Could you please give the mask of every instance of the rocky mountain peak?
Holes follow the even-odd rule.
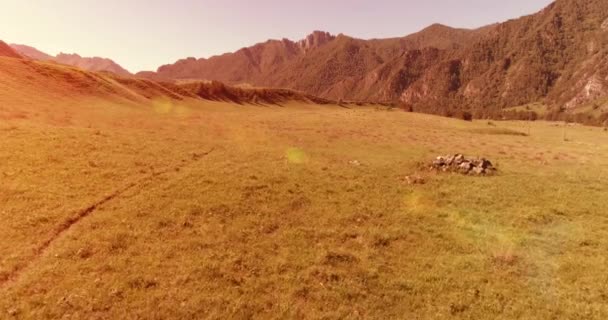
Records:
[[[336,37],[332,35],[328,32],[320,31],[315,31],[304,39],[297,42],[299,46],[306,51],[322,46],[331,41],[335,39]]]

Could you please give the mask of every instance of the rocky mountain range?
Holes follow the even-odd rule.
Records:
[[[52,61],[58,63],[77,67],[89,71],[106,71],[125,76],[130,75],[130,72],[125,69],[110,59],[98,57],[82,57],[77,54],[69,54],[61,53],[55,56],[50,55],[30,46],[15,44],[11,44],[12,48],[21,55],[31,59],[43,61]]]
[[[608,0],[557,0],[540,12],[509,21],[472,30],[458,29],[436,24],[414,34],[402,38],[363,40],[343,35],[333,36],[328,33],[317,31],[301,41],[271,40],[227,54],[206,59],[187,58],[161,67],[154,73],[140,73],[139,76],[161,79],[197,79],[216,80],[231,84],[250,84],[256,86],[289,88],[332,99],[396,102],[410,109],[436,113],[449,113],[466,110],[480,116],[495,115],[503,110],[535,103],[545,106],[542,113],[580,112],[597,115],[608,111]]]
[[[390,100],[392,94],[380,94],[371,91],[375,88],[346,88],[352,83],[363,84],[366,77],[404,57],[410,57],[409,52],[425,48],[452,49],[470,41],[487,29],[473,30],[455,29],[437,24],[404,38],[368,40],[356,39],[342,34],[334,36],[326,32],[316,31],[300,41],[283,40],[272,40],[242,49],[234,53],[230,53],[206,59],[186,58],[173,64],[161,66],[155,74],[147,73],[139,73],[138,75],[168,79],[196,79],[215,80],[231,84],[240,84],[247,83],[258,86],[287,87],[337,99],[342,98],[368,100]]]
[[[466,113],[476,117],[507,117],[560,119],[571,118],[583,122],[601,123],[608,119],[608,0],[557,0],[535,14],[475,29],[459,29],[437,24],[405,37],[367,40],[316,31],[302,40],[270,40],[234,52],[208,58],[188,58],[159,67],[156,72],[139,72],[135,77],[159,81],[190,80],[218,81],[230,85],[292,89],[323,98],[334,100],[390,103],[411,110],[451,116]],[[125,77],[132,74],[108,58],[84,58],[75,54],[60,54],[54,57],[29,46],[0,44],[0,54],[11,56],[23,56],[34,60],[51,61],[74,66],[90,71],[108,71]]]

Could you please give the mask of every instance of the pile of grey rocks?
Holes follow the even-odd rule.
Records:
[[[441,156],[437,157],[432,163],[431,168],[433,170],[445,172],[455,172],[470,175],[490,175],[495,173],[496,169],[490,161],[484,158],[467,158],[461,154],[455,154],[457,155]]]

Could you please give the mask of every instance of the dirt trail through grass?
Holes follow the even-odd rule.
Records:
[[[193,152],[189,160],[183,159],[180,165],[170,167],[163,170],[153,172],[143,177],[137,179],[114,191],[87,207],[77,212],[58,226],[49,239],[45,241],[35,250],[35,254],[28,263],[14,270],[4,279],[0,279],[0,290],[17,281],[22,273],[26,270],[47,252],[48,248],[58,239],[75,225],[96,211],[101,206],[119,197],[131,189],[141,186],[152,179],[170,172],[176,172],[197,162],[213,152],[216,148],[212,148],[208,151],[199,153]]]

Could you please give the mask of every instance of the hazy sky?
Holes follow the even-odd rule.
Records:
[[[7,42],[31,45],[49,54],[76,52],[84,56],[101,56],[111,58],[132,72],[144,70],[155,70],[158,66],[187,57],[206,57],[231,51],[270,39],[288,38],[294,40],[301,39],[314,30],[328,31],[334,34],[342,33],[359,38],[377,38],[403,36],[421,29],[435,22],[457,27],[472,28],[536,12],[549,4],[552,0],[297,0],[44,0],[0,0],[0,39]]]

